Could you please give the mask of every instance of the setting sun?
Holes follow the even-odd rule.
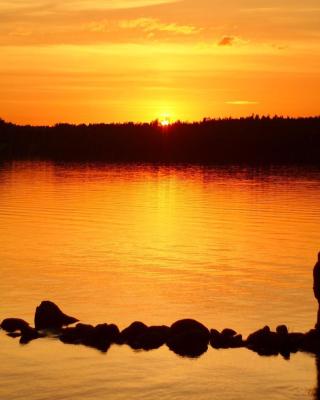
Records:
[[[172,121],[171,115],[168,113],[162,113],[159,118],[159,122],[162,127],[166,127],[170,125],[171,125]]]
[[[170,120],[168,119],[164,119],[160,121],[161,126],[165,127],[170,125]]]

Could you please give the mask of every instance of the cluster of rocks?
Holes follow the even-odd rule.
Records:
[[[122,331],[115,325],[106,323],[95,326],[79,323],[72,327],[67,326],[79,322],[76,318],[64,314],[57,305],[49,301],[44,301],[36,308],[35,317],[35,328],[31,327],[26,321],[18,318],[8,318],[2,321],[0,326],[12,337],[20,337],[20,343],[25,344],[32,340],[49,335],[54,335],[63,343],[89,346],[106,352],[112,344],[126,344],[136,350],[149,350],[156,349],[164,345],[177,354],[182,356],[193,357],[198,357],[207,351],[209,345],[216,349],[224,349],[245,347],[262,355],[276,355],[281,354],[288,359],[293,352],[302,351],[320,353],[320,331],[312,330],[306,333],[289,333],[285,325],[278,326],[275,333],[267,326],[249,335],[247,339],[243,340],[242,335],[231,329],[225,329],[221,332],[215,329],[210,330],[199,322],[192,319],[179,320],[170,326],[148,326],[141,322],[134,322]]]

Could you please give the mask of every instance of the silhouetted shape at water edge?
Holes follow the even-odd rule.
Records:
[[[226,328],[220,332],[214,328],[210,330],[200,322],[192,319],[185,319],[177,321],[170,326],[149,326],[139,321],[134,322],[120,332],[119,328],[114,324],[103,323],[95,326],[79,323],[74,327],[64,327],[79,321],[78,319],[64,314],[57,305],[50,301],[43,301],[35,310],[35,328],[31,327],[29,323],[19,318],[7,318],[2,321],[0,327],[12,337],[20,337],[20,343],[25,344],[30,341],[47,335],[47,331],[54,330],[56,336],[62,342],[68,344],[79,344],[95,348],[106,353],[112,344],[127,345],[136,350],[149,350],[156,349],[166,344],[170,350],[180,356],[193,358],[198,357],[207,352],[209,343],[214,349],[245,347],[263,356],[275,356],[281,354],[284,358],[289,359],[291,354],[300,351],[313,353],[320,357],[320,336],[319,311],[316,327],[306,333],[290,332],[286,325],[279,325],[274,332],[267,326],[252,333],[244,341],[241,334],[230,328]],[[320,305],[320,253],[318,253],[318,261],[313,269],[314,282],[313,291]]]
[[[21,334],[20,341],[21,344],[27,344],[31,341],[42,337],[45,337],[45,334],[37,331],[35,328],[29,326],[21,330]]]
[[[232,329],[228,328],[225,328],[221,333],[217,330],[215,329],[211,329],[210,334],[210,343],[213,348],[220,349],[235,348],[242,347],[244,346],[244,342],[241,334],[237,334],[237,332]]]
[[[156,349],[166,344],[170,350],[180,356],[193,358],[198,357],[207,352],[209,343],[213,349],[225,349],[245,347],[263,356],[280,355],[289,358],[291,353],[302,351],[320,354],[320,330],[313,329],[306,333],[290,332],[285,325],[279,325],[274,332],[267,326],[249,335],[245,341],[234,329],[226,328],[220,332],[214,328],[210,330],[201,323],[192,319],[185,319],[177,321],[169,327],[164,325],[160,326],[148,326],[142,322],[136,321],[120,332],[119,328],[114,324],[103,323],[96,326],[80,323],[73,327],[63,327],[67,325],[72,324],[79,320],[63,313],[57,305],[49,301],[44,301],[36,309],[35,316],[36,328],[31,327],[26,321],[18,318],[7,318],[1,322],[1,326],[12,338],[20,337],[20,343],[25,344],[32,340],[53,335],[66,344],[83,345],[95,348],[106,353],[112,344],[127,345],[136,350],[151,350]]]
[[[8,319],[4,319],[1,324],[0,327],[7,332],[12,333],[14,332],[23,330],[25,328],[29,327],[29,323],[22,319],[18,318],[6,318]]]
[[[73,344],[80,344],[91,347],[95,348],[103,352],[107,352],[112,343],[119,343],[120,333],[119,328],[113,324],[100,324],[96,326],[88,325],[79,323],[75,327],[67,328],[63,329],[59,336],[60,340],[64,343]]]
[[[35,327],[37,330],[48,329],[57,329],[62,327],[68,325],[78,322],[78,319],[67,315],[63,313],[57,305],[50,301],[44,301],[36,308],[35,317]]]
[[[0,160],[14,160],[25,159],[90,162],[94,161],[113,162],[187,163],[208,164],[238,163],[261,164],[307,164],[320,165],[320,117],[306,118],[261,117],[254,116],[240,119],[205,119],[200,122],[188,123],[178,121],[164,128],[156,121],[151,123],[95,124],[83,125],[58,124],[52,127],[44,126],[20,126],[0,120]]]
[[[207,351],[210,338],[210,333],[208,329],[204,325],[199,322],[192,319],[185,319],[176,322],[171,325],[169,332],[167,343],[168,348],[181,356],[194,357],[198,357]]]
[[[317,321],[315,326],[317,330],[320,330],[320,251],[318,254],[318,260],[315,265],[313,271],[313,287],[314,295],[318,302],[318,306]]]
[[[317,380],[317,385],[314,391],[314,400],[320,400],[320,355],[316,355],[316,362]]]
[[[169,331],[169,327],[164,325],[160,326],[155,326],[147,327],[144,323],[140,322],[134,322],[128,327],[124,329],[121,333],[120,338],[120,342],[127,344],[132,348],[138,350],[138,349],[149,350],[156,349],[160,347],[166,343],[168,337]]]

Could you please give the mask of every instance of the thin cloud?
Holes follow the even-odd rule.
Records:
[[[232,101],[228,101],[224,104],[235,105],[255,105],[260,104],[256,101],[239,100],[236,100]]]
[[[119,26],[124,29],[141,29],[142,31],[150,33],[155,32],[164,32],[175,33],[185,35],[192,35],[197,33],[201,30],[195,26],[189,25],[181,25],[174,23],[163,23],[157,19],[149,18],[140,18],[138,19],[130,20],[126,20],[120,21]]]
[[[88,0],[73,0],[63,1],[59,0],[59,4],[61,8],[74,10],[76,6],[78,10],[111,9],[124,9],[139,8],[158,5],[170,3],[176,3],[182,0],[94,0],[96,1]]]
[[[50,11],[67,11],[92,10],[125,9],[138,8],[178,2],[182,0],[56,0],[54,3],[49,0],[9,0],[3,0],[0,5],[0,11],[13,11],[20,12],[18,11],[26,12],[44,8]]]
[[[231,46],[233,45],[235,41],[235,37],[230,36],[226,36],[224,37],[219,41],[218,45],[221,46]]]
[[[232,36],[224,36],[220,41],[218,44],[220,46],[232,46],[234,44],[235,38]]]

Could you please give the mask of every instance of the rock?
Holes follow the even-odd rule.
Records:
[[[233,337],[238,333],[232,329],[227,328],[225,329],[221,332],[222,336],[227,337],[225,338]]]
[[[95,327],[95,331],[101,335],[103,335],[107,336],[110,342],[113,343],[119,343],[120,341],[120,332],[118,327],[114,324],[100,324]]]
[[[186,319],[175,322],[170,328],[168,333],[167,346],[174,352],[179,355],[189,357],[198,357],[207,351],[209,342],[210,334],[209,330],[202,324],[197,321],[190,319]]]
[[[303,333],[299,333],[293,332],[295,333],[289,333],[288,336],[288,340],[291,353],[292,352],[297,352],[302,345],[304,338],[305,335]]]
[[[169,327],[165,326],[151,326],[141,332],[141,334],[137,335],[134,339],[130,340],[128,344],[134,349],[142,349],[146,351],[156,349],[160,347],[166,343],[168,336],[169,331]]]
[[[221,333],[218,331],[214,329],[213,328],[210,332],[210,343],[213,348],[219,349],[224,348],[224,349],[229,348],[234,348],[243,347],[244,343],[242,339],[242,335],[237,335],[237,332],[231,329],[224,329]]]
[[[118,342],[120,334],[119,330],[117,326],[113,324],[100,324],[95,327],[91,325],[77,324],[76,327],[71,328],[67,328],[63,330],[59,337],[63,343],[76,344],[82,344],[91,347],[93,347],[103,352],[107,351],[112,343]]]
[[[14,338],[21,337],[21,332],[11,332],[7,333],[7,337],[8,335],[9,337]]]
[[[256,331],[249,335],[246,342],[248,346],[252,346],[261,344],[261,345],[269,340],[271,331],[269,326],[265,326],[265,327],[257,331]]]
[[[144,323],[137,321],[135,322],[134,322],[128,327],[123,330],[120,335],[120,341],[121,343],[125,343],[131,345],[131,347],[134,347],[134,344],[138,337],[146,333],[146,332],[148,328]]]
[[[208,341],[207,337],[202,332],[198,331],[188,331],[174,336],[170,336],[167,341],[167,345],[169,349],[178,355],[185,357],[194,358],[200,357],[203,354],[208,350]]]
[[[232,339],[230,348],[231,347],[232,348],[237,348],[244,347],[244,342],[241,334],[237,334],[239,335],[235,335]]]
[[[314,353],[316,354],[320,354],[320,332],[315,329],[310,330],[310,331],[303,335],[303,337],[299,345],[299,349],[308,352]]]
[[[59,338],[63,343],[72,344],[81,344],[83,340],[86,336],[90,334],[94,328],[92,325],[82,324],[80,323],[73,327],[63,329],[60,335],[59,334]]]
[[[64,326],[78,322],[78,319],[67,315],[63,313],[57,305],[50,301],[44,301],[36,308],[35,319],[35,327],[37,330],[48,329],[59,329]]]
[[[276,332],[272,332],[268,326],[265,327],[249,335],[246,342],[247,347],[252,350],[256,352],[260,355],[269,356],[274,355],[278,355],[281,350],[281,341],[279,340],[279,336]]]
[[[284,336],[288,335],[288,329],[286,325],[280,325],[276,328],[276,332],[280,335],[283,335]]]
[[[100,324],[96,326],[93,330],[88,331],[87,335],[84,336],[81,343],[87,346],[93,347],[105,353],[109,348],[111,344],[117,341],[120,335],[119,329],[116,325],[110,324],[111,325],[106,324]]]
[[[21,335],[20,342],[22,344],[26,344],[33,340],[43,337],[37,330],[29,326],[25,328],[21,331]]]
[[[179,334],[184,333],[188,331],[196,331],[200,332],[205,336],[207,336],[209,341],[209,337],[210,333],[208,329],[204,325],[197,321],[192,319],[184,319],[178,321],[171,325],[169,333],[170,336]]]
[[[20,331],[25,328],[29,327],[29,325],[27,322],[22,319],[16,318],[6,318],[8,319],[4,319],[1,324],[1,328],[7,332],[11,332]]]
[[[265,326],[265,327],[249,335],[246,342],[247,347],[252,350],[256,352],[260,355],[279,355],[279,347],[276,338],[276,334],[270,330],[269,326]]]

